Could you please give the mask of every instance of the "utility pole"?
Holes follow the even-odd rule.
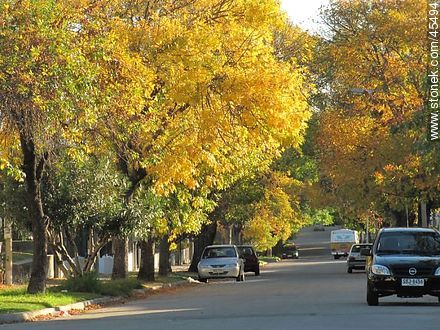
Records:
[[[367,216],[366,225],[366,243],[370,243],[369,226],[369,218],[371,217]]]
[[[408,205],[406,201],[405,203],[406,219],[406,223],[408,228],[409,226],[409,220]]]
[[[8,285],[12,285],[12,233],[12,229],[11,224],[8,220],[4,219],[4,228],[5,260],[5,284]]]

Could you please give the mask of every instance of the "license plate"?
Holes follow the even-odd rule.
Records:
[[[425,283],[424,279],[412,278],[402,278],[402,286],[424,286],[424,282]]]

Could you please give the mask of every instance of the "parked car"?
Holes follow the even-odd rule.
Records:
[[[199,281],[204,282],[211,278],[234,278],[238,281],[244,281],[245,277],[244,262],[240,257],[236,245],[212,245],[205,248],[202,254],[200,262],[198,264],[198,275]]]
[[[288,243],[283,246],[283,248],[281,256],[282,259],[298,259],[299,257],[299,253],[296,245],[292,243]]]
[[[366,244],[353,244],[348,255],[347,260],[347,272],[352,274],[352,270],[355,269],[365,270],[366,262],[366,257],[361,255],[360,252],[362,248],[371,248],[372,244],[368,243],[364,243]]]
[[[425,228],[385,228],[380,231],[371,249],[362,249],[361,254],[367,256],[367,305],[378,305],[380,297],[395,295],[399,297],[421,297],[426,294],[438,297],[440,303],[440,234],[437,230]]]
[[[247,272],[254,272],[256,276],[260,275],[260,269],[259,260],[257,256],[254,248],[250,245],[238,245],[237,248],[240,256],[244,261],[244,271]]]

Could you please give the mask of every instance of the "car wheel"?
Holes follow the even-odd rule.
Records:
[[[207,283],[208,281],[208,279],[206,278],[200,278],[199,276],[198,281],[200,282]]]
[[[372,286],[368,281],[367,284],[367,304],[370,306],[377,306],[379,302],[379,298],[377,293],[375,292],[374,291]]]
[[[334,259],[336,260],[340,258],[340,256],[338,255],[334,255]]]
[[[352,268],[349,267],[347,270],[347,273],[352,273]]]

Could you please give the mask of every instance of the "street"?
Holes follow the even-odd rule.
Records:
[[[347,274],[345,260],[333,260],[328,249],[328,238],[331,230],[327,228],[322,232],[314,232],[309,229],[302,232],[298,237],[297,242],[300,248],[300,260],[285,260],[265,266],[259,278],[249,274],[244,282],[221,280],[153,295],[147,299],[131,301],[123,305],[109,307],[75,316],[40,322],[0,326],[0,329],[76,329],[225,329],[396,329],[438,329],[440,320],[440,308],[435,297],[425,297],[421,299],[402,299],[395,297],[382,298],[378,307],[368,307],[365,300],[365,272],[355,271],[351,274]]]

